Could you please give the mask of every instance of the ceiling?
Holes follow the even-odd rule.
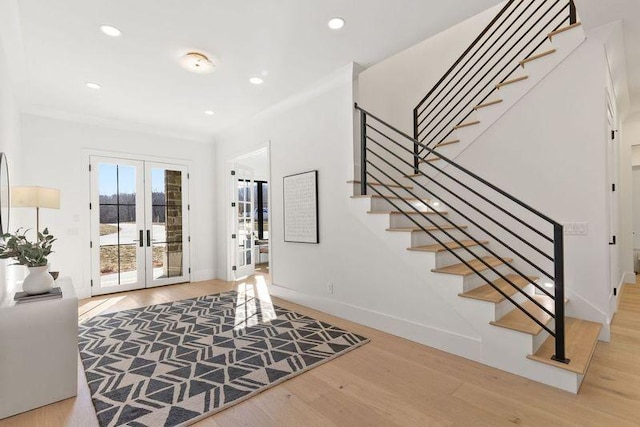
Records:
[[[428,0],[66,0],[4,0],[0,4],[0,31],[22,111],[43,114],[55,112],[78,118],[93,118],[140,125],[146,128],[206,140],[222,129],[238,123],[300,91],[351,61],[368,66],[501,2],[497,0],[459,0],[455,2]],[[640,76],[640,52],[630,40],[640,40],[640,2],[636,0],[580,0],[579,7],[582,20],[591,28],[625,17],[628,76]],[[177,58],[193,49],[210,54],[218,68],[213,74],[199,75],[190,73],[179,67]],[[97,29],[103,23],[122,29],[123,37],[108,38]],[[326,21],[335,16],[343,17],[347,24],[341,31],[330,31]],[[640,78],[630,84],[633,100],[640,100],[640,82]],[[265,82],[260,87],[247,82],[251,76],[262,76]],[[103,89],[90,91],[84,84],[89,81],[100,83]],[[214,110],[214,116],[205,115],[204,110]]]

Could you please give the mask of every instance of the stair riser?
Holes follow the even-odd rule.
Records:
[[[441,242],[449,242],[453,240],[450,236],[452,236],[459,240],[463,240],[467,238],[459,231],[454,229],[446,230],[446,233],[442,231],[433,231],[431,232],[435,238],[431,238],[431,236],[424,232],[416,232],[412,233],[411,242],[412,247],[429,245],[434,244],[439,244]],[[439,242],[434,239],[436,238],[441,241]]]
[[[370,188],[371,187],[367,188],[367,195],[378,195],[380,191],[380,193],[387,196],[395,196],[394,192],[403,197],[407,197],[414,198],[410,194],[407,189],[393,187],[387,188],[383,186],[374,186],[374,189]],[[361,195],[361,184],[353,184],[353,195]]]
[[[514,308],[513,304],[509,301],[505,299],[505,300],[495,305],[495,317],[491,320],[495,321],[499,319],[505,315],[509,312]],[[519,292],[510,297],[518,303],[523,303],[528,299],[521,293]],[[526,294],[533,295],[534,293],[534,286],[530,284],[522,289]]]
[[[442,225],[446,225],[446,221],[438,214],[432,214],[426,215],[426,218],[419,214],[411,215],[408,217],[404,215],[390,215],[390,219],[389,223],[391,228],[395,228],[416,227],[416,222],[421,225],[426,226],[434,226],[429,220],[433,221],[436,224]]]
[[[480,286],[487,284],[485,280],[477,274],[472,274],[468,276],[464,276],[463,285],[463,292],[467,292],[472,290]],[[489,269],[488,269],[481,272],[484,277],[491,281],[496,280],[500,278],[497,273]],[[506,276],[512,272],[505,264],[493,267],[493,268],[502,274]]]
[[[397,199],[392,199],[388,201],[382,198],[376,198],[371,198],[371,211],[391,211],[400,210],[397,208],[401,208],[402,210],[411,209],[405,201]],[[416,207],[421,210],[427,209],[427,205],[418,201],[410,201],[411,205]]]
[[[474,258],[467,249],[468,249],[474,254],[478,257],[488,256],[489,254],[486,250],[479,246],[475,246],[467,248],[460,248],[455,250],[455,253],[463,259],[465,260],[469,260]],[[449,265],[456,264],[460,263],[461,261],[449,251],[444,251],[442,252],[438,252],[436,258],[436,262],[437,268],[445,267]]]
[[[531,354],[535,354],[545,341],[550,335],[549,334],[546,330],[542,330],[542,332],[536,336],[532,337],[532,349]],[[551,330],[555,330],[555,321],[553,320],[547,325],[549,326]]]

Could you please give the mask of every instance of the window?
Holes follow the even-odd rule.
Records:
[[[268,197],[268,183],[264,181],[254,181],[254,199],[255,203],[254,208],[254,219],[256,223],[256,232],[257,230],[259,240],[265,240],[269,238],[269,220]]]

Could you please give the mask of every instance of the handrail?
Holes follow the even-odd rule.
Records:
[[[401,213],[466,266],[528,317],[555,338],[556,350],[553,359],[561,362],[568,363],[565,353],[564,307],[564,266],[562,225],[554,220],[460,165],[364,109],[355,104],[355,109],[360,112],[361,149],[361,194],[365,196],[370,188]],[[470,178],[553,226],[553,238],[532,227],[537,234],[544,235],[547,241],[553,243],[553,256],[544,253],[545,257],[554,264],[554,275],[547,273],[540,267],[451,204],[445,202],[449,208],[483,232],[517,255],[519,259],[524,261],[549,277],[554,281],[555,292],[552,294],[534,282],[516,266],[512,265],[462,227],[456,225],[454,221],[440,213],[440,217],[449,224],[444,228],[408,200],[383,181],[387,180],[401,187],[409,196],[421,200],[418,194],[405,186],[373,161],[382,161],[386,167],[402,175],[403,170],[366,145],[371,141],[408,167],[412,167],[411,163],[383,145],[368,134],[370,128],[413,156],[414,162],[419,154],[413,153],[401,143],[368,122],[369,118],[389,129],[399,136],[425,151],[438,157]],[[462,249],[480,263],[482,270],[489,270],[555,320],[555,331],[547,326],[497,286],[479,270],[420,223],[410,213],[412,209],[437,230],[459,245],[458,249]],[[479,247],[495,257],[517,275],[554,300],[555,310],[551,311],[530,295],[525,292],[504,274],[458,240],[451,231],[460,232],[472,240]],[[446,190],[444,186],[423,171],[418,170],[416,175],[404,175],[421,190],[442,200],[438,195],[418,181],[417,177],[424,177]],[[378,184],[393,194],[403,203],[409,207],[409,211],[401,207],[369,182],[368,179],[375,179]],[[500,210],[506,210],[497,203],[476,191],[477,195],[488,201],[490,205]],[[517,221],[525,223],[513,213],[509,215]],[[467,201],[461,200],[467,205],[479,211]],[[459,185],[467,185],[455,179]]]

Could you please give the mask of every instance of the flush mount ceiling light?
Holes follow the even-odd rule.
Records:
[[[208,116],[213,116],[215,114],[214,111],[210,110],[206,110],[205,112],[204,110],[204,114]]]
[[[99,29],[105,34],[112,37],[118,37],[122,35],[122,32],[117,28],[110,25],[100,25]]]
[[[249,79],[250,83],[251,83],[255,85],[259,85],[263,83],[264,82],[262,78],[258,77],[252,77]]]
[[[94,90],[98,90],[101,89],[102,86],[100,84],[93,82],[88,82],[84,84],[89,88]]]
[[[339,17],[334,17],[328,21],[328,25],[330,29],[334,30],[338,30],[343,28],[345,24],[345,20],[343,18]]]
[[[182,67],[191,72],[199,74],[203,74],[210,73],[214,71],[216,67],[214,63],[204,54],[196,52],[190,52],[180,58],[180,63]]]

